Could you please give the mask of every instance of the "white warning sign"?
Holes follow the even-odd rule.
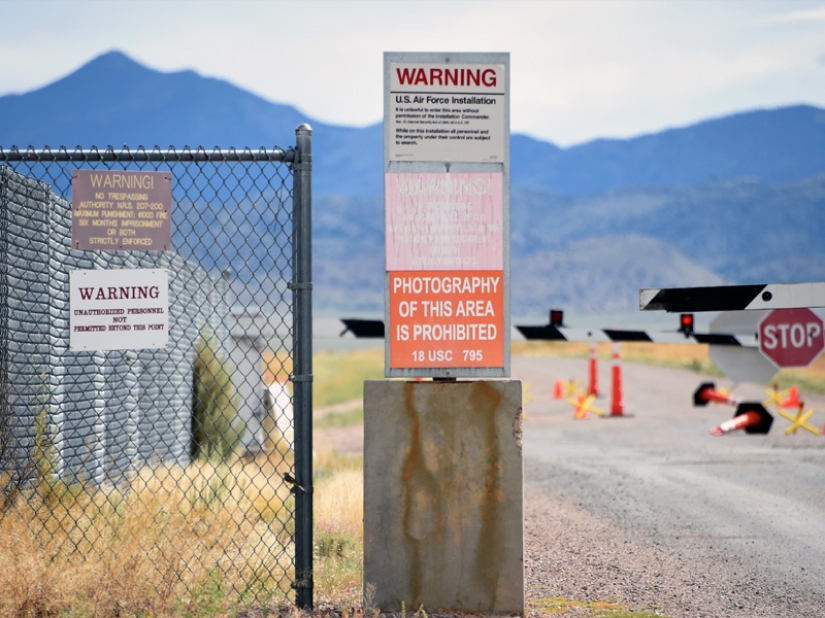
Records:
[[[168,312],[169,302],[167,269],[119,269],[115,270],[79,270],[70,272],[70,350],[77,351],[164,348],[168,345]]]
[[[505,64],[410,63],[392,62],[389,66],[389,106],[387,151],[388,161],[477,162],[503,162],[505,154],[505,138],[507,131],[505,106],[506,88]]]

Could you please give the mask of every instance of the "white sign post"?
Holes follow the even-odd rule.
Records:
[[[385,235],[386,239],[385,372],[388,377],[505,377],[509,376],[509,53],[392,53],[384,53]]]
[[[168,274],[166,269],[122,269],[118,270],[79,270],[70,272],[70,350],[77,351],[164,348],[168,345]]]
[[[384,611],[400,611],[404,598],[410,606],[474,613],[524,615],[522,383],[516,380],[485,379],[510,377],[509,264],[509,53],[384,53],[385,376],[403,378],[432,377],[433,381],[366,381],[364,387],[364,581],[375,584],[374,604]]]

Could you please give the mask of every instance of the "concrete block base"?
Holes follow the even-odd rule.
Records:
[[[373,605],[385,611],[400,611],[403,601],[408,612],[419,608],[524,615],[523,514],[523,466],[521,449],[522,381],[502,381],[430,382],[366,381],[364,391],[364,582],[373,594]]]

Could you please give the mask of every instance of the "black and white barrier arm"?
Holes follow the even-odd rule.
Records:
[[[681,288],[652,288],[640,290],[640,311],[691,312],[785,309],[825,307],[825,282],[787,284],[766,284]]]
[[[350,331],[356,338],[384,338],[385,335],[384,324],[382,320],[355,319],[340,319],[345,327],[339,336],[342,336]]]
[[[695,333],[688,334],[678,331],[643,331],[608,329],[580,329],[547,325],[543,326],[515,326],[527,340],[567,341],[576,342],[644,342],[673,344],[677,343],[688,344],[701,344],[722,345],[744,347],[757,347],[757,340],[755,335],[738,335],[711,333],[707,334]]]
[[[611,329],[576,329],[552,324],[541,326],[515,326],[527,340],[565,341],[578,342],[639,342],[700,344],[723,345],[741,347],[758,347],[756,335],[741,335],[710,333],[693,333],[692,316],[688,325],[684,323],[687,316],[682,316],[682,329],[678,331],[642,331]],[[355,338],[381,338],[385,336],[384,324],[382,320],[343,318],[339,320],[346,326],[339,336],[343,336],[349,331]]]

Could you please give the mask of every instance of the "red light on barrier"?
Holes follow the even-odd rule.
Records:
[[[559,310],[551,309],[550,312],[550,325],[552,326],[559,327],[563,325],[563,311]]]
[[[680,323],[679,332],[681,332],[687,337],[692,335],[694,331],[694,315],[691,313],[687,313],[683,314],[680,314]]]

